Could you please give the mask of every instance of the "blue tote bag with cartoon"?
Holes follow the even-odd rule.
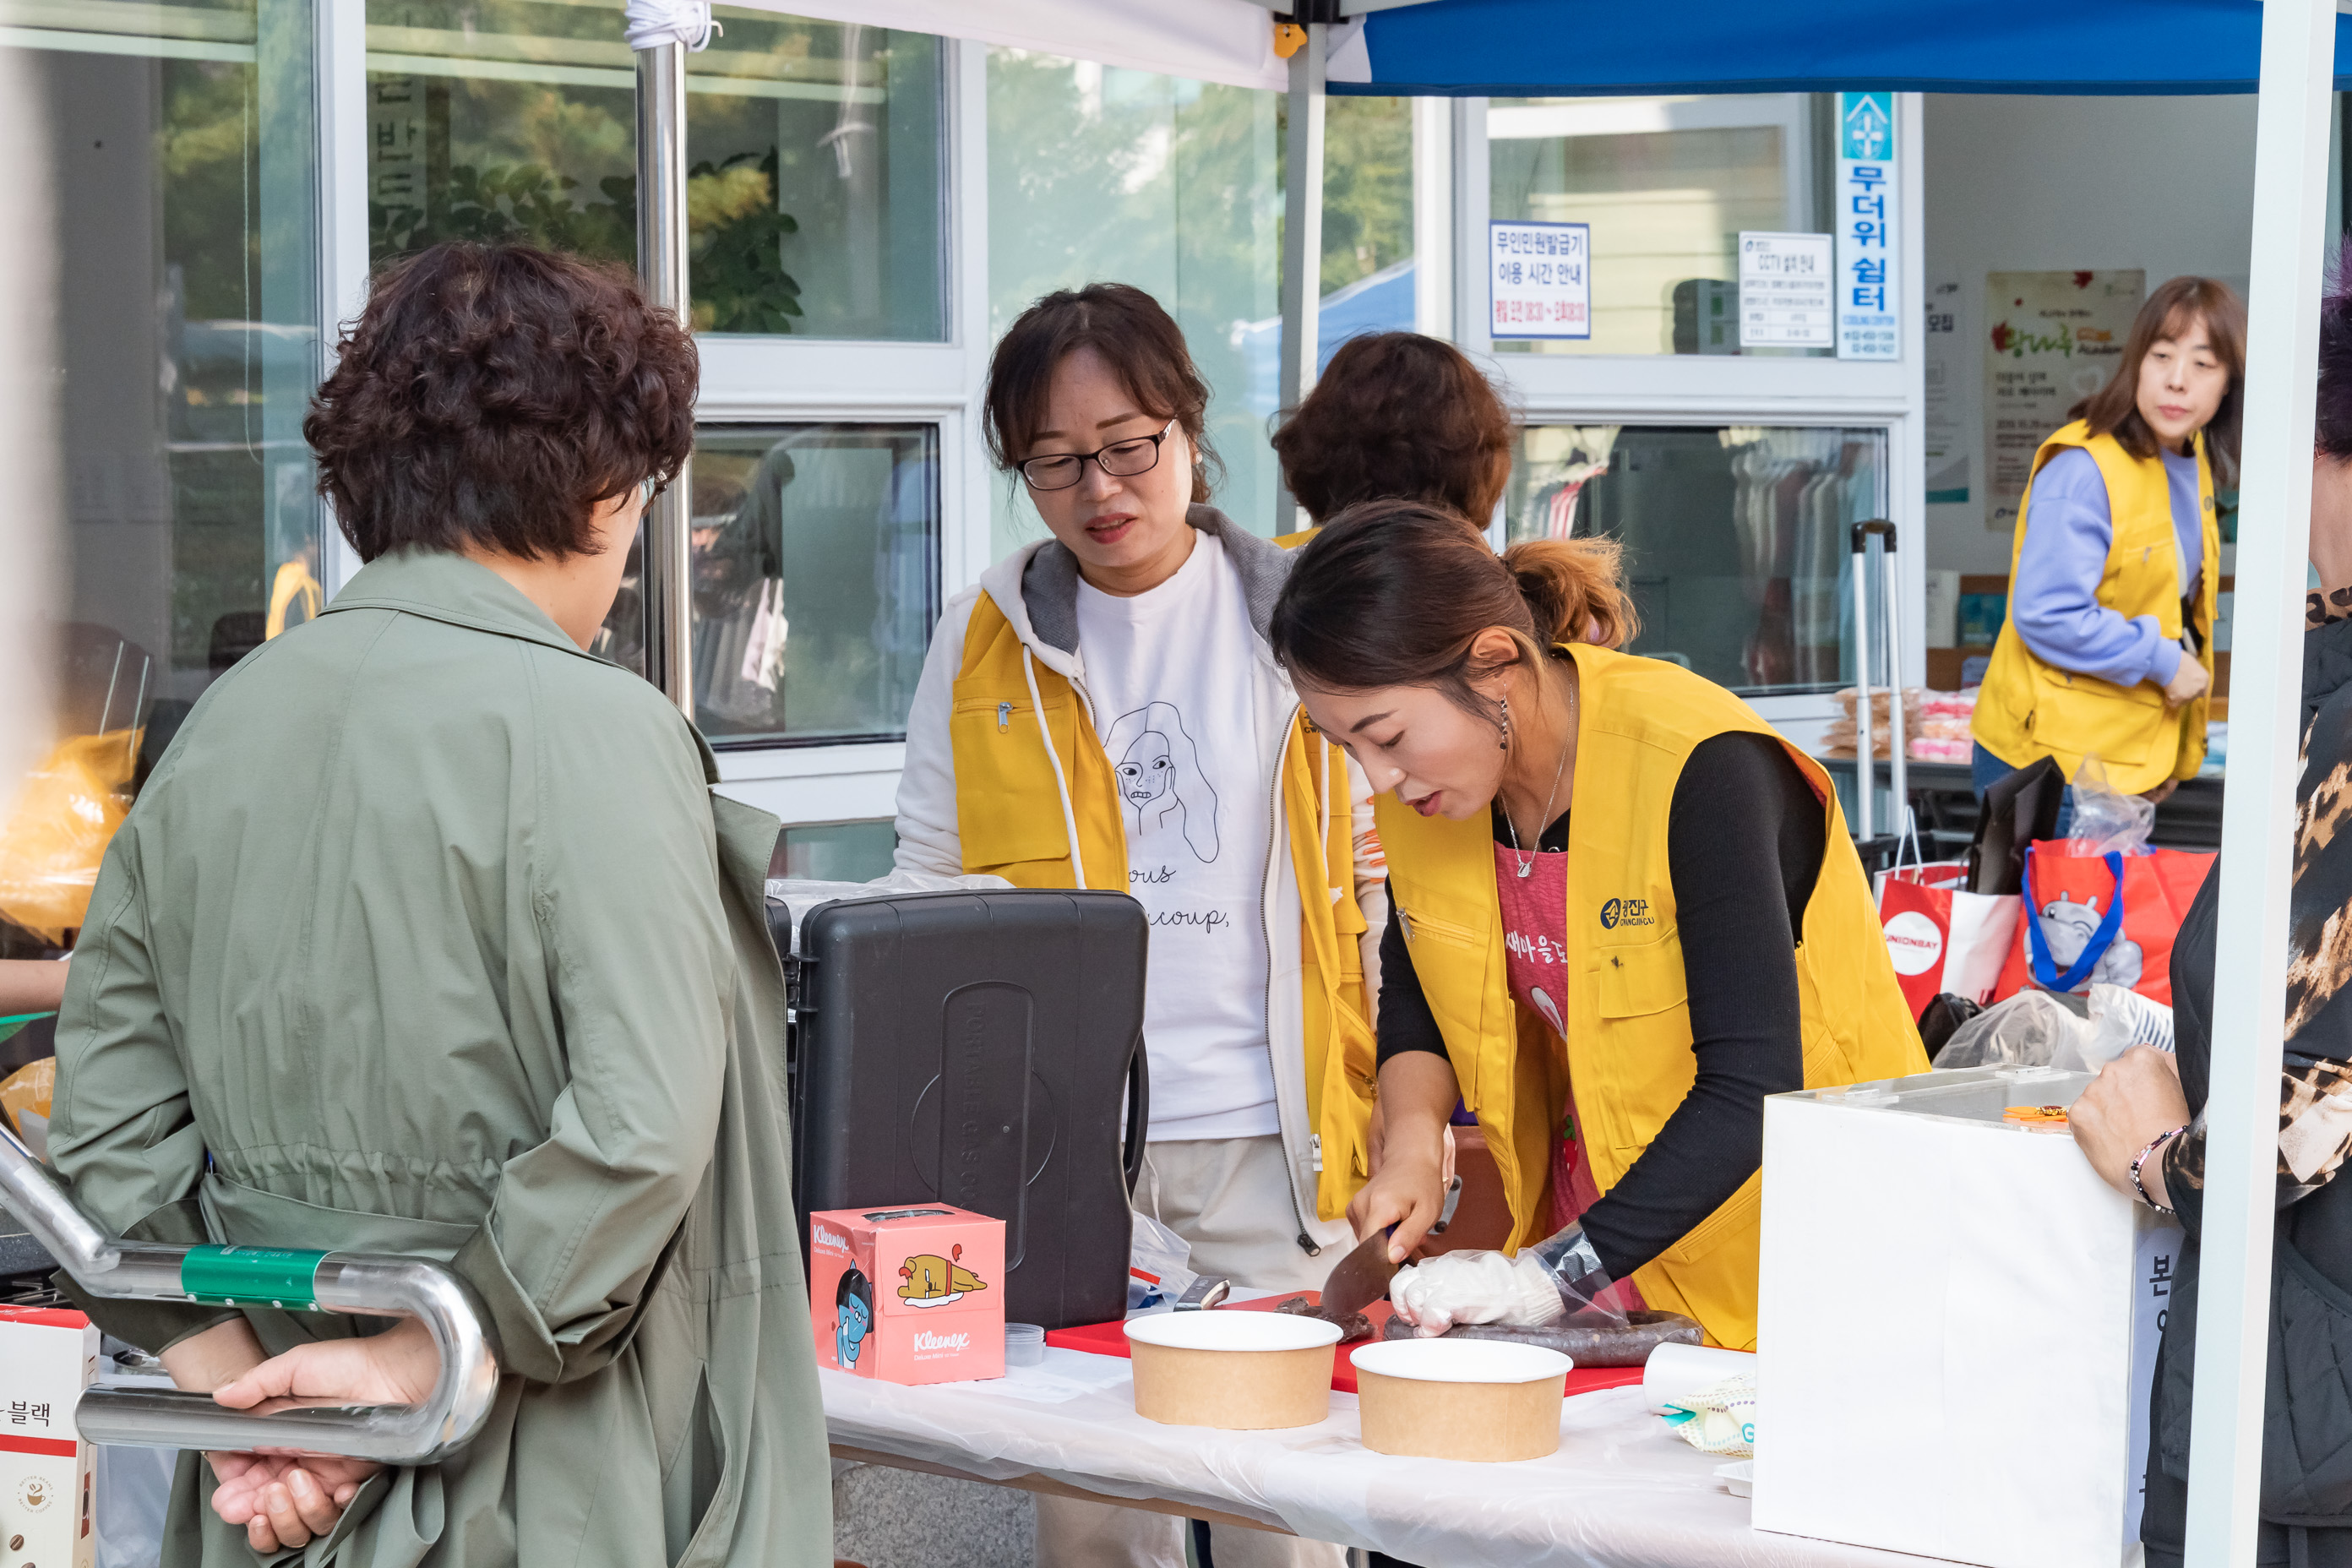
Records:
[[[2137,855],[2074,853],[2074,840],[2037,841],[2027,849],[2021,896],[2024,907],[2016,939],[1994,994],[1997,1001],[2028,987],[2082,994],[2095,982],[2120,985],[2168,1006],[2171,1003],[2169,956],[2179,926],[2216,857],[2210,853],[2160,849]]]

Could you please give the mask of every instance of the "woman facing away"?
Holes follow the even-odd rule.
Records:
[[[1287,489],[1318,527],[1355,502],[1391,499],[1419,500],[1448,509],[1483,527],[1495,511],[1508,480],[1516,426],[1510,409],[1473,362],[1454,344],[1417,332],[1393,331],[1353,337],[1339,348],[1311,390],[1272,437]]]
[[[163,1562],[237,1568],[299,1548],[312,1565],[770,1565],[831,1562],[830,1477],[789,1172],[783,1089],[783,981],[761,907],[776,820],[714,795],[711,754],[657,689],[585,652],[613,603],[643,506],[689,454],[698,364],[688,332],[618,276],[535,249],[440,245],[381,274],[304,426],[341,526],[366,564],[322,614],[244,658],[201,700],[107,852],[64,1001],[50,1154],[84,1209],[110,1229],[152,1240],[403,1253],[446,1262],[485,1304],[502,1376],[487,1424],[461,1453],[426,1468],[246,1454],[181,1455]],[[415,1403],[438,1371],[420,1325],[160,1303],[90,1300],[100,1326],[160,1355],[176,1384],[243,1409],[279,1394],[328,1403]]]

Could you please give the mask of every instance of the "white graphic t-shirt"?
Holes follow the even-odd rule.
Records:
[[[1098,731],[1120,783],[1132,892],[1151,921],[1145,1027],[1150,1079],[1150,1139],[1163,1141],[1261,1136],[1279,1131],[1265,1021],[1268,952],[1259,906],[1269,842],[1272,764],[1259,735],[1254,697],[1255,638],[1239,575],[1215,537],[1199,533],[1186,563],[1166,583],[1133,598],[1107,595],[1081,581],[1077,588],[1078,651]]]

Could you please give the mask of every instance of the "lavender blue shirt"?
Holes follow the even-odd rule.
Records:
[[[2157,616],[2127,617],[2099,604],[2096,595],[2112,542],[2113,524],[2103,477],[2089,451],[2072,447],[2053,457],[2034,479],[2026,518],[2026,537],[2011,591],[2010,613],[2029,649],[2044,662],[2126,686],[2151,679],[2160,684],[2171,680],[2183,653],[2180,644],[2164,637]],[[2202,566],[2202,529],[2197,459],[2163,451],[2185,585],[2195,582]]]

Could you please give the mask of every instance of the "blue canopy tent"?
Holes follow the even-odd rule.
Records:
[[[2257,90],[2263,8],[2257,0],[1808,0],[1802,5],[1762,5],[1709,0],[1670,5],[1613,5],[1591,0],[1429,0],[1370,13],[1362,22],[1370,79],[1348,81],[1336,67],[1328,90],[1342,94],[1520,97],[1883,89],[1929,92],[2107,94],[2248,93]],[[2337,38],[2335,74],[2339,83],[2352,75],[2352,33]]]

